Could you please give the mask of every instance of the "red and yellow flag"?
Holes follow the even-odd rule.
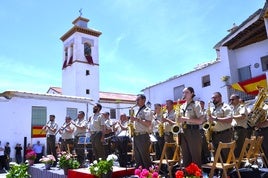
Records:
[[[238,90],[246,93],[249,94],[253,95],[257,95],[259,90],[257,89],[261,87],[267,88],[267,86],[266,75],[264,74],[241,82],[239,82],[232,84],[232,88],[236,90]]]
[[[43,130],[42,129],[43,126],[32,126],[32,138],[45,137],[46,137],[46,132]]]

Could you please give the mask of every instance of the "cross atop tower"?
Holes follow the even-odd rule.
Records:
[[[82,16],[82,7],[79,11],[80,17]]]

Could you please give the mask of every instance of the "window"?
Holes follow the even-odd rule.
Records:
[[[243,67],[238,69],[238,73],[239,81],[242,81],[252,78],[251,73],[251,71],[250,66],[245,66],[247,67]]]
[[[210,82],[210,75],[205,75],[207,76],[203,76],[202,79],[202,87],[206,87],[211,85]]]
[[[87,76],[90,75],[90,71],[88,70],[86,70],[86,74]]]
[[[182,98],[183,96],[182,92],[185,87],[185,85],[182,85],[178,86],[173,89],[174,95],[174,101],[178,101],[177,100]]]
[[[70,55],[68,64],[71,65],[73,62],[73,45],[71,45],[70,48]]]
[[[86,94],[90,94],[90,90],[88,89],[86,89]]]
[[[93,61],[91,53],[91,47],[88,43],[84,43],[84,54],[86,59],[89,64],[94,64]]]
[[[32,106],[32,137],[45,137],[45,132],[42,132],[42,127],[46,124],[47,120],[47,109],[46,107],[36,106]]]
[[[262,57],[261,58],[262,70],[265,71],[267,71],[268,69],[268,56],[264,56]]]
[[[67,108],[67,112],[66,110],[67,114],[66,115],[70,116],[72,119],[73,120],[77,118],[77,108]]]
[[[110,109],[110,118],[112,119],[116,119],[116,109]]]

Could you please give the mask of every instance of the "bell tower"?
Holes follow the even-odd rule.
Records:
[[[73,27],[68,31],[60,38],[63,43],[63,48],[62,71],[62,94],[65,95],[84,97],[90,98],[97,102],[99,99],[99,61],[98,38],[101,34],[101,32],[88,28],[89,19],[84,18],[80,16],[73,21]]]

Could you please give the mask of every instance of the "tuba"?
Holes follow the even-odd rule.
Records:
[[[264,88],[258,88],[259,92],[257,96],[257,98],[252,109],[252,111],[249,115],[248,124],[250,127],[253,127],[260,123],[265,121],[266,119],[266,110],[263,109],[264,104],[265,104],[264,102],[267,97],[266,89]]]

